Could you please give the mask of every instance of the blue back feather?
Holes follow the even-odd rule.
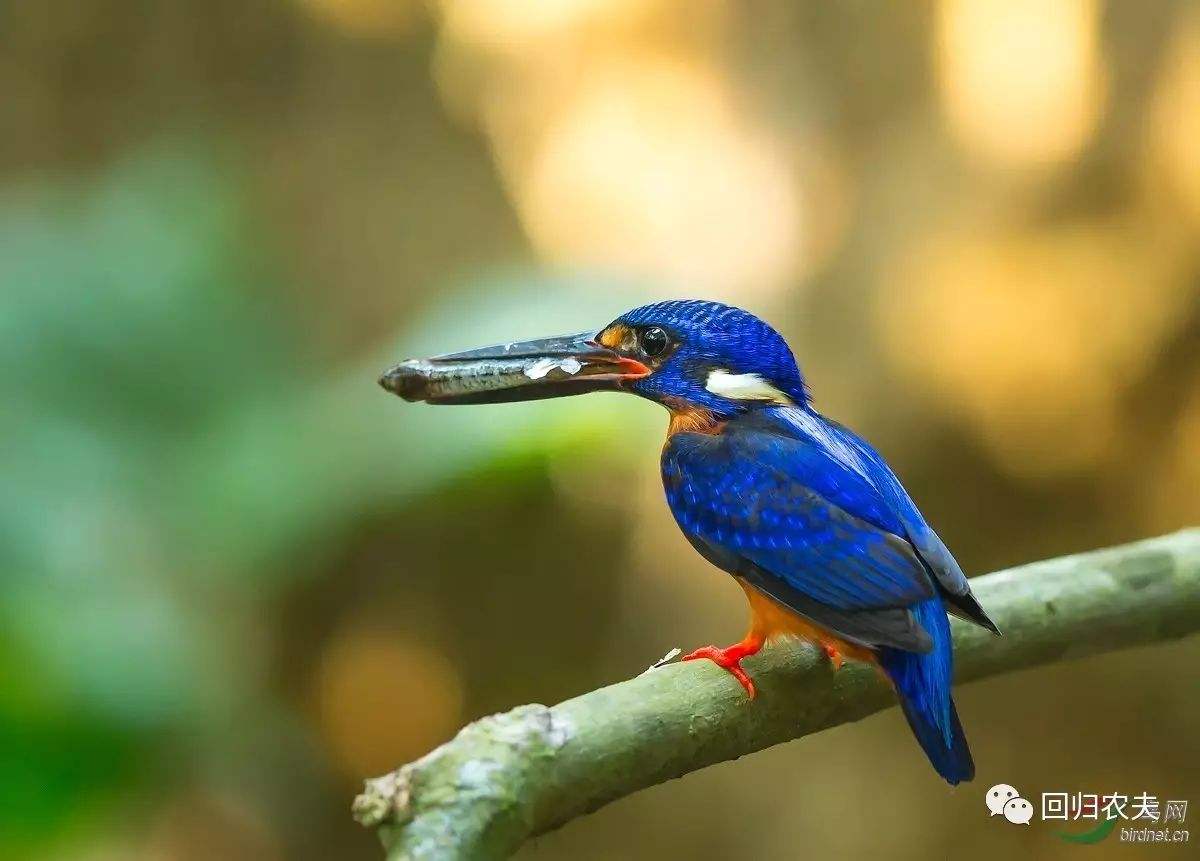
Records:
[[[684,534],[706,558],[833,633],[875,650],[882,668],[893,682],[909,725],[937,771],[951,784],[971,779],[975,770],[951,695],[953,657],[947,607],[995,630],[971,594],[965,576],[881,456],[863,438],[812,410],[805,381],[786,342],[774,329],[750,313],[723,304],[697,300],[673,300],[636,308],[615,321],[633,327],[662,326],[672,337],[677,349],[650,375],[629,384],[629,390],[679,409],[683,405],[703,409],[725,424],[719,433],[677,433],[664,446],[662,468],[668,503]],[[718,368],[734,374],[754,374],[792,400],[794,407],[732,399],[707,389],[708,375]]]

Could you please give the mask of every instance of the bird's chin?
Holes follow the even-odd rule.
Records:
[[[514,342],[424,359],[411,359],[398,364],[383,374],[379,381],[382,387],[406,400],[443,404],[500,403],[562,397],[606,390],[619,390],[631,382],[649,375],[652,370],[636,358],[599,344],[592,332],[524,342]]]

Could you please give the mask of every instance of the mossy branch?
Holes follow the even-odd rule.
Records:
[[[758,699],[750,703],[735,680],[709,662],[663,665],[640,676],[552,706],[528,705],[469,724],[456,737],[419,760],[369,782],[354,804],[355,817],[364,825],[378,828],[389,859],[499,859],[511,855],[525,840],[640,789],[798,737],[861,718],[894,704],[894,695],[871,667],[849,663],[835,674],[825,657],[810,647],[778,645],[746,663],[760,691]],[[1200,630],[1200,528],[1133,544],[1035,563],[973,579],[974,591],[1005,634],[1002,639],[955,620],[954,633],[959,683],[1076,657],[1178,638]]]

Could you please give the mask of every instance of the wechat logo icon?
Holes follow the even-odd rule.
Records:
[[[1024,825],[1028,825],[1033,817],[1033,806],[1028,800],[1020,796],[1019,792],[1012,786],[1007,784],[997,784],[988,790],[985,797],[985,802],[991,816],[1002,815],[1009,823]]]

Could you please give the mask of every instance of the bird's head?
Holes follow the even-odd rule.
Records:
[[[806,387],[792,353],[783,338],[768,324],[746,311],[716,302],[697,300],[672,300],[647,305],[624,314],[597,334],[597,343],[628,355],[634,355],[650,369],[650,373],[624,383],[623,388],[676,409],[702,409],[724,419],[761,404],[804,404],[807,400]]]
[[[791,351],[781,336],[766,323],[746,311],[719,303],[699,300],[672,300],[646,305],[622,315],[598,332],[502,345],[398,364],[379,380],[385,388],[409,400],[424,400],[433,403],[488,403],[556,397],[599,390],[628,391],[661,403],[675,411],[702,410],[721,420],[765,404],[806,404],[806,387]]]

